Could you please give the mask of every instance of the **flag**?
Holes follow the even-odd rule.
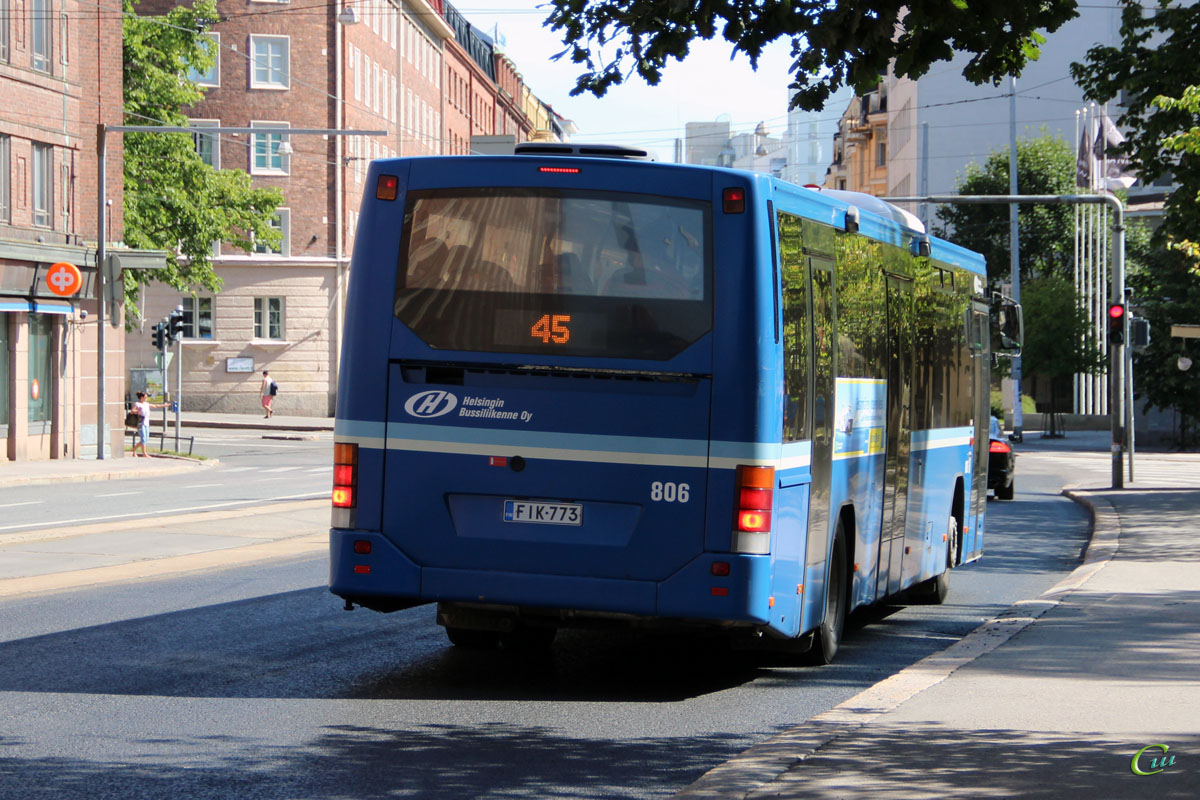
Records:
[[[1093,177],[1096,173],[1091,133],[1092,123],[1085,119],[1084,128],[1080,140],[1077,158],[1077,187],[1091,189]]]
[[[1108,116],[1104,114],[1101,118],[1094,146],[1095,161],[1103,163],[1102,178],[1104,187],[1109,191],[1129,188],[1138,178],[1131,168],[1129,156],[1118,153],[1115,149],[1125,141],[1125,137]]]

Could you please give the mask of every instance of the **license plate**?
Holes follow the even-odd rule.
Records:
[[[581,526],[582,522],[582,504],[536,502],[509,500],[505,500],[503,510],[503,521],[508,522],[516,522]]]

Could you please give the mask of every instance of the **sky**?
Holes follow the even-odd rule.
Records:
[[[580,129],[571,139],[576,142],[640,146],[653,150],[660,161],[673,161],[673,140],[682,137],[686,122],[712,121],[727,114],[734,133],[752,132],[760,121],[766,123],[770,136],[781,137],[786,126],[790,57],[790,43],[777,42],[760,57],[757,73],[743,54],[730,61],[731,46],[722,40],[698,43],[683,62],[668,65],[658,86],[650,87],[636,74],[601,98],[590,95],[569,96],[580,70],[566,58],[556,63],[550,57],[566,48],[560,35],[543,26],[547,12],[537,10],[539,0],[463,0],[455,6],[473,24],[491,35],[496,25],[505,40],[504,50],[535,95]]]

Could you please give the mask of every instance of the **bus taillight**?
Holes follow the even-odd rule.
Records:
[[[744,466],[737,467],[737,495],[738,499],[734,534],[734,552],[768,554],[772,521],[773,499],[775,483],[774,467]]]
[[[356,504],[356,489],[358,465],[358,445],[351,443],[334,443],[334,481],[332,497],[333,507],[338,508],[354,508]]]

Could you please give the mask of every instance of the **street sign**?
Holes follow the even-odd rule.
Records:
[[[50,267],[46,275],[46,283],[51,292],[60,297],[66,297],[76,294],[82,286],[82,275],[77,266],[67,262],[57,262]]]

